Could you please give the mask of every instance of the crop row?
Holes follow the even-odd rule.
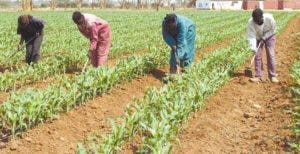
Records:
[[[74,48],[70,48],[69,56],[57,55],[59,56],[54,56],[46,61],[42,61],[34,66],[26,66],[22,67],[15,71],[11,72],[8,71],[0,74],[0,90],[7,91],[23,85],[29,83],[36,81],[41,80],[54,75],[63,74],[68,69],[75,68],[78,66],[83,65],[85,57],[85,51],[78,52],[78,50],[70,50]],[[229,21],[228,24],[223,26],[223,30],[219,31],[219,27],[215,27],[209,30],[201,32],[199,30],[200,37],[199,35],[196,43],[198,47],[203,47],[208,45],[219,40],[230,37],[244,30],[244,29],[241,25],[244,23],[240,21],[245,20],[245,17],[237,20]],[[162,40],[160,32],[155,32],[155,28],[150,30],[142,33],[148,38],[147,40],[151,42],[155,45],[150,48],[157,48],[154,46],[163,46],[161,45]],[[127,47],[133,48],[132,51],[137,47],[133,44],[128,41]],[[122,50],[117,51],[113,52],[115,53],[121,54]],[[140,39],[136,38],[136,39],[145,41],[145,39]],[[76,42],[80,43],[79,41],[73,40]]]
[[[94,96],[103,93],[115,85],[126,79],[130,79],[134,77],[166,63],[168,60],[168,49],[164,50],[159,50],[157,47],[154,51],[141,57],[133,56],[126,61],[121,61],[114,67],[105,67],[98,69],[91,69],[87,72],[83,74],[78,74],[73,78],[62,78],[58,84],[54,84],[43,90],[37,89],[30,89],[20,92],[12,92],[8,98],[0,107],[0,111],[2,127],[3,129],[10,130],[13,134],[28,129],[37,124],[43,122],[48,119],[54,119],[60,112],[67,111],[76,105],[80,104]],[[63,69],[65,69],[63,65],[57,65]],[[60,59],[60,61],[67,61],[69,60]],[[58,56],[57,58],[63,58]]]
[[[132,56],[126,60],[121,60],[115,67],[104,67],[97,69],[89,69],[86,73],[77,75],[73,78],[62,78],[58,84],[54,84],[43,90],[35,89],[28,89],[22,92],[13,92],[4,103],[0,105],[1,128],[11,131],[14,134],[23,131],[47,120],[50,120],[57,117],[60,112],[68,111],[75,106],[85,102],[87,100],[97,95],[104,93],[115,85],[121,83],[122,81],[129,80],[139,75],[146,73],[156,67],[166,63],[168,58],[168,50],[162,50],[154,47],[153,51],[148,54],[141,56]]]
[[[218,50],[208,55],[200,62],[188,69],[183,75],[173,78],[173,82],[167,84],[158,90],[153,88],[147,91],[142,99],[133,101],[132,106],[128,106],[126,110],[126,114],[121,125],[113,128],[112,132],[107,136],[102,144],[96,143],[89,143],[88,148],[90,153],[113,153],[120,149],[120,147],[125,141],[134,136],[139,132],[142,136],[142,143],[139,152],[146,153],[168,153],[172,148],[171,142],[175,137],[178,132],[181,125],[187,119],[190,114],[203,105],[205,99],[221,86],[229,77],[230,73],[244,61],[249,54],[246,49],[246,44],[243,39],[234,43],[227,48]],[[87,151],[82,147],[78,150],[81,152]]]
[[[294,81],[294,84],[292,88],[291,86],[291,91],[293,95],[293,101],[295,102],[295,106],[293,110],[294,122],[293,131],[295,135],[295,139],[294,137],[293,141],[290,141],[290,146],[300,151],[300,139],[299,141],[300,135],[300,61],[298,58],[298,61],[293,64],[290,71]],[[297,39],[300,40],[300,36],[299,34]],[[300,53],[300,46],[298,49]]]
[[[127,52],[138,51],[146,47],[153,45],[153,43],[150,43],[151,39],[147,42],[147,39],[138,39],[146,35],[143,35],[155,27],[160,28],[161,20],[163,16],[163,13],[157,14],[146,13],[143,17],[128,13],[123,13],[107,14],[107,12],[101,12],[99,15],[110,22],[113,30],[112,46],[110,57],[117,57],[121,52],[120,51]],[[46,20],[45,35],[42,50],[44,57],[51,57],[56,54],[67,53],[69,50],[76,49],[80,52],[82,50],[86,50],[87,41],[81,36],[71,19],[71,13],[60,12],[54,13],[45,12],[47,13],[39,13],[36,15]],[[0,62],[2,66],[14,66],[19,64],[23,54],[19,53],[12,57],[11,57],[9,61],[6,58],[12,54],[16,50],[16,46],[19,38],[16,34],[16,20],[19,13],[3,13],[1,20],[1,26],[2,30],[0,33],[0,49],[2,53],[0,57]],[[214,21],[222,19],[219,12],[218,16],[214,15],[206,14],[204,16],[200,16],[195,20],[202,20],[211,17],[217,17],[210,20]],[[120,16],[125,17],[125,22],[114,22],[115,20],[119,20]],[[126,20],[126,15],[136,18],[134,20]],[[150,22],[144,22],[146,16]],[[130,44],[128,46],[128,40],[132,40]],[[141,31],[141,33],[136,33],[137,31]],[[153,33],[152,30],[148,35]],[[119,51],[117,55],[115,51]],[[139,25],[134,27],[133,25]],[[233,17],[234,15],[228,16]],[[79,40],[81,41],[74,41]]]
[[[165,62],[167,52],[159,51],[154,51],[151,53],[140,57],[136,56],[132,56],[126,60],[121,60],[115,67],[103,67],[100,69],[91,69],[83,74],[79,74],[73,79],[65,78],[58,84],[54,84],[43,90],[35,89],[27,89],[26,91],[17,93],[12,93],[9,97],[0,107],[1,127],[9,130],[13,133],[31,128],[33,126],[46,120],[55,118],[60,112],[67,111],[76,106],[95,96],[105,92],[115,85],[145,73]]]
[[[86,145],[79,144],[77,151],[79,153],[85,153],[89,152],[94,153],[114,153],[121,149],[122,144],[134,136],[139,132],[142,138],[142,142],[139,148],[139,152],[144,153],[169,153],[172,149],[172,142],[176,137],[183,122],[185,122],[190,114],[190,113],[195,111],[204,104],[205,99],[212,94],[223,84],[229,79],[234,70],[238,67],[249,57],[250,53],[248,49],[246,41],[241,37],[225,49],[220,49],[208,55],[201,61],[187,70],[183,75],[177,76],[173,82],[168,83],[159,90],[153,88],[147,91],[142,99],[138,100],[137,99],[132,103],[133,105],[127,107],[125,116],[122,118],[123,122],[118,126],[114,125],[110,134],[108,134],[102,143],[100,139],[93,139],[93,141],[86,143]],[[278,22],[278,29],[280,32],[287,23],[295,14],[286,17]]]

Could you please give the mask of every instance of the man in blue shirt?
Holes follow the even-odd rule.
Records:
[[[196,31],[195,30],[195,26],[193,22],[189,19],[183,16],[174,14],[167,14],[162,23],[162,33],[164,41],[171,47],[170,68],[170,73],[173,74],[177,72],[177,64],[179,64],[181,68],[183,68],[189,66],[193,63],[194,59],[194,55],[195,47],[194,49]]]

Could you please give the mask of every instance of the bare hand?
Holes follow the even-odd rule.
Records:
[[[173,52],[175,52],[177,48],[176,48],[175,44],[174,46],[171,46]]]
[[[266,40],[263,38],[261,38],[260,41],[262,43],[266,43]]]
[[[176,65],[179,65],[180,67],[180,61],[177,57],[176,59]]]

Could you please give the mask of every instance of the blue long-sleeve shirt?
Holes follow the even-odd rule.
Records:
[[[163,19],[162,26],[162,32],[164,41],[170,46],[176,46],[177,49],[176,54],[177,55],[179,59],[183,59],[184,55],[189,53],[186,53],[187,41],[186,37],[189,29],[192,26],[194,26],[194,23],[189,19],[185,17],[180,15],[175,15],[177,16],[176,23],[176,28],[174,31],[168,32],[166,30],[165,26],[165,22]]]

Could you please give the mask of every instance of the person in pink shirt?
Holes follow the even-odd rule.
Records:
[[[108,58],[109,49],[111,44],[111,30],[109,25],[108,22],[92,14],[82,13],[78,11],[75,11],[72,16],[74,23],[78,25],[77,26],[79,30],[83,35],[89,39],[90,39],[90,45],[88,53],[88,57],[90,58],[91,62],[94,67],[98,67],[105,64]]]

